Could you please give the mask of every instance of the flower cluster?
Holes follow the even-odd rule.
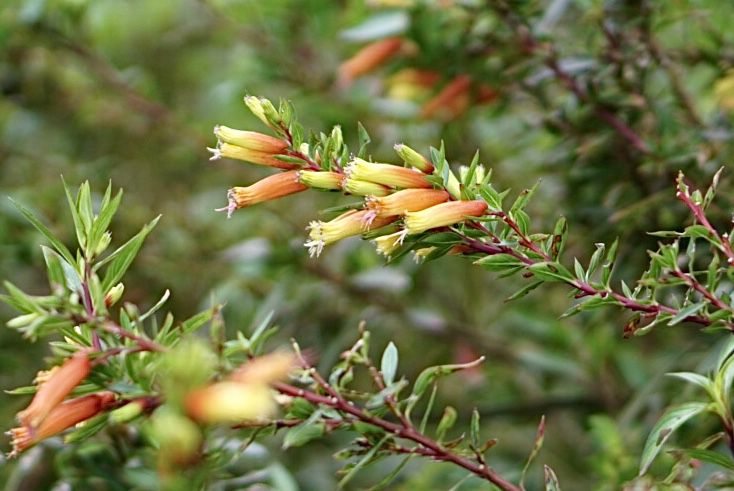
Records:
[[[312,221],[307,228],[309,237],[305,244],[311,256],[318,256],[325,246],[345,238],[371,232],[380,253],[389,256],[400,246],[408,235],[420,234],[432,229],[456,225],[471,217],[482,217],[489,207],[484,200],[463,199],[457,181],[441,185],[441,177],[430,160],[408,146],[400,144],[394,146],[404,165],[374,162],[343,152],[344,163],[333,157],[336,152],[332,149],[344,147],[338,126],[331,134],[329,144],[332,151],[329,155],[314,149],[310,143],[300,143],[297,148],[290,129],[269,101],[248,96],[244,101],[256,116],[281,135],[282,139],[250,131],[235,130],[224,126],[217,126],[214,131],[219,140],[213,158],[230,157],[284,170],[247,186],[233,187],[228,192],[229,205],[217,211],[227,211],[230,216],[235,210],[300,192],[310,188],[326,191],[335,191],[364,198],[362,206],[345,212],[329,221]]]

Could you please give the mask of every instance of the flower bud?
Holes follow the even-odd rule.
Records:
[[[380,217],[402,215],[408,212],[413,212],[422,210],[446,201],[449,199],[449,194],[445,190],[425,189],[405,189],[383,197],[368,196],[365,201],[366,209],[370,211],[369,217]]]
[[[36,428],[47,418],[49,414],[80,382],[86,378],[91,369],[91,364],[86,351],[79,351],[66,361],[60,367],[56,367],[45,374],[45,380],[41,381],[35,395],[28,407],[17,415],[19,421],[24,427]]]
[[[252,384],[253,383],[266,384],[283,379],[297,366],[296,359],[292,353],[284,352],[275,352],[252,359],[245,363],[232,374],[229,379],[235,382]]]
[[[358,77],[371,71],[383,64],[397,53],[403,45],[403,40],[395,37],[386,39],[375,41],[362,48],[350,58],[341,64],[338,70],[338,77],[339,85],[344,86],[349,84]]]
[[[96,247],[93,253],[97,256],[101,255],[106,249],[107,249],[111,242],[111,234],[108,230],[102,234]]]
[[[281,120],[280,116],[270,101],[266,99],[247,95],[244,99],[245,103],[252,113],[266,125],[274,129],[279,129],[278,126]]]
[[[393,222],[396,217],[381,217],[377,218],[370,224],[365,224],[365,218],[369,212],[366,210],[351,210],[328,222],[316,221],[312,221],[308,226],[310,240],[306,242],[305,246],[309,249],[309,253],[312,257],[320,255],[324,246],[350,236],[358,235],[371,228],[376,229]]]
[[[29,325],[41,317],[41,314],[33,312],[35,313],[31,313],[17,316],[7,321],[6,325],[11,328],[21,328]]]
[[[130,402],[119,408],[112,411],[109,415],[109,422],[116,424],[124,424],[133,420],[144,413],[145,405],[143,401],[139,400],[135,400]]]
[[[106,391],[91,394],[66,401],[54,407],[43,420],[38,427],[28,425],[23,422],[23,426],[11,429],[13,450],[10,454],[14,456],[35,444],[43,440],[59,433],[81,422],[89,419],[106,410],[115,404],[116,397],[114,393]]]
[[[395,144],[394,149],[404,162],[406,166],[413,167],[427,174],[433,173],[434,167],[431,162],[418,152],[404,144]]]
[[[164,472],[172,467],[185,466],[197,460],[199,456],[202,440],[201,430],[192,420],[165,406],[155,412],[151,418],[150,432],[158,447],[159,464]]]
[[[246,187],[237,187],[231,188],[228,192],[229,205],[226,209],[229,217],[234,210],[297,193],[309,188],[299,181],[299,171],[292,170],[276,174],[269,176]]]
[[[266,419],[276,412],[277,407],[270,388],[264,383],[241,383],[230,381],[223,381],[193,391],[187,396],[185,406],[188,415],[198,422],[209,424],[224,423],[235,423],[247,421],[257,421]]]
[[[213,154],[210,160],[217,160],[223,158],[228,158],[246,161],[254,164],[283,169],[293,169],[298,168],[298,165],[280,160],[274,157],[274,154],[251,149],[224,142],[219,144],[216,148],[207,148]]]
[[[407,213],[404,220],[405,233],[409,235],[421,233],[434,228],[453,225],[461,222],[465,220],[469,217],[475,217],[482,216],[486,211],[488,206],[484,201],[478,200],[472,201],[453,201],[442,203],[420,211]]]
[[[342,187],[343,175],[338,172],[302,170],[298,172],[298,181],[312,188],[330,190],[341,190]]]
[[[459,75],[451,81],[435,96],[430,101],[426,102],[421,110],[421,117],[430,118],[437,116],[443,119],[451,119],[458,116],[466,110],[469,104],[469,99],[472,80],[468,75]]]
[[[111,288],[105,296],[104,298],[105,306],[109,308],[118,302],[124,292],[124,283],[119,283]]]
[[[369,162],[359,158],[355,158],[346,167],[345,172],[349,179],[354,179],[368,181],[387,186],[399,188],[431,188],[432,184],[428,181],[422,172],[390,164]]]
[[[256,151],[273,154],[280,154],[288,148],[288,143],[283,140],[257,132],[233,129],[223,125],[219,125],[214,127],[214,133],[221,142],[230,144]]]
[[[342,182],[343,190],[347,193],[357,196],[385,196],[389,194],[391,190],[387,187],[377,183],[346,177]]]

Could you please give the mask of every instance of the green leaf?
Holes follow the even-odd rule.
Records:
[[[682,451],[688,456],[694,459],[700,460],[711,464],[719,466],[730,471],[734,471],[734,461],[728,456],[711,450],[700,448],[683,449]]]
[[[472,415],[470,425],[470,436],[472,448],[478,449],[480,444],[480,415],[478,409],[475,407],[472,412]]]
[[[383,438],[372,447],[357,464],[353,466],[347,474],[339,481],[338,485],[341,490],[350,481],[355,476],[357,472],[370,463],[375,457],[380,448],[392,437],[387,433]]]
[[[398,364],[398,350],[392,341],[387,346],[383,353],[381,361],[381,370],[384,381],[386,385],[390,385],[393,383]]]
[[[283,448],[285,449],[302,446],[310,441],[321,437],[325,434],[326,428],[324,423],[319,421],[304,423],[289,429],[285,435],[283,443]]]
[[[502,272],[515,268],[524,266],[523,262],[517,258],[509,254],[502,253],[488,256],[475,261],[474,264],[481,266],[489,271]]]
[[[358,122],[358,129],[359,149],[357,157],[362,158],[366,156],[367,147],[371,141],[371,137],[361,122]]]
[[[673,377],[683,380],[698,386],[702,388],[708,392],[708,393],[713,394],[714,384],[710,379],[706,377],[696,373],[688,372],[673,372],[666,375]]]
[[[530,283],[519,290],[507,298],[506,301],[510,301],[518,299],[524,297],[539,286],[544,283],[542,280],[535,280]]]
[[[702,402],[691,402],[669,408],[656,423],[648,437],[642,452],[639,476],[645,474],[667,440],[673,432],[688,420],[708,409],[709,404]]]
[[[160,218],[160,215],[148,224],[144,226],[140,232],[102,261],[98,265],[109,263],[106,270],[104,278],[102,282],[102,289],[105,293],[113,286],[119,282],[131,264],[138,252],[144,240],[149,233],[155,226]]]
[[[76,269],[62,257],[50,248],[41,245],[45,261],[49,270],[49,276],[50,280],[52,275],[56,277],[60,271],[62,276],[61,280],[71,292],[82,292],[82,281]],[[58,281],[58,278],[54,278],[54,281]],[[52,267],[54,270],[53,274],[51,271]]]
[[[24,216],[51,244],[58,253],[67,260],[68,263],[75,264],[75,260],[68,248],[58,239],[51,232],[30,210],[11,198],[9,198],[13,204]]]
[[[455,425],[457,418],[457,410],[450,406],[447,406],[444,410],[443,414],[438,424],[436,432],[437,437],[435,438],[439,441],[442,441],[447,431],[451,429]]]
[[[119,190],[115,197],[110,202],[108,199],[104,199],[100,212],[94,221],[88,241],[88,248],[91,252],[96,250],[104,234],[107,230],[110,224],[112,219],[116,213],[122,198],[123,191]],[[109,196],[111,189],[108,185],[108,188],[105,197]]]
[[[533,447],[529,455],[521,474],[520,483],[520,487],[523,487],[525,478],[528,470],[531,464],[541,449],[543,444],[545,431],[545,415],[543,415],[538,426],[535,438]]]
[[[89,420],[85,421],[83,425],[70,433],[64,438],[64,443],[69,444],[76,443],[85,440],[102,430],[107,425],[108,419],[108,414],[101,414]]]
[[[668,322],[668,326],[672,326],[677,324],[683,321],[688,317],[693,315],[700,311],[702,308],[706,306],[706,302],[699,302],[687,306],[679,310],[677,314]]]
[[[557,477],[555,473],[551,467],[544,465],[544,471],[545,491],[562,491]]]
[[[561,264],[557,262],[539,262],[527,267],[537,279],[548,281],[558,281],[569,282],[574,279],[572,274]]]

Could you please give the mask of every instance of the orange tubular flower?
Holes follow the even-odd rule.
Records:
[[[422,210],[444,202],[449,199],[449,195],[445,190],[425,189],[405,189],[384,197],[367,196],[365,203],[366,208],[370,213],[366,216],[369,224],[375,217],[381,217],[402,215],[408,212],[414,212]]]
[[[302,183],[312,188],[330,190],[341,190],[342,188],[343,175],[337,172],[323,171],[302,170],[298,172],[299,181]]]
[[[224,142],[219,144],[216,148],[207,148],[213,154],[210,160],[217,160],[223,158],[228,158],[246,161],[254,164],[283,169],[294,169],[299,167],[298,165],[282,161],[275,158],[273,153],[264,152]]]
[[[227,211],[230,217],[232,212],[238,209],[300,192],[309,188],[300,182],[299,183],[298,171],[293,170],[276,174],[265,178],[247,187],[237,187],[231,188],[228,192],[229,205],[225,208],[220,209],[217,211]]]
[[[305,243],[305,247],[309,248],[309,253],[312,257],[320,255],[325,246],[332,243],[347,237],[358,235],[370,229],[374,229],[382,227],[395,221],[396,217],[385,217],[377,218],[370,224],[365,224],[365,219],[369,211],[365,210],[351,210],[328,222],[312,221],[308,226],[310,240]]]
[[[282,352],[274,352],[269,354],[255,358],[245,363],[230,376],[230,380],[241,383],[256,383],[267,384],[285,378],[293,369],[297,367],[297,361],[295,357],[292,353]]]
[[[344,86],[349,84],[358,77],[371,71],[383,64],[397,53],[403,45],[403,40],[399,38],[394,37],[373,42],[362,48],[353,56],[341,64],[338,70],[338,77],[339,85]]]
[[[433,228],[453,225],[461,222],[470,217],[476,217],[481,216],[486,212],[488,205],[484,201],[478,200],[472,201],[453,201],[439,204],[420,211],[407,213],[404,220],[404,234],[408,235],[421,233]]]
[[[347,193],[357,196],[385,196],[389,194],[391,190],[387,187],[377,183],[351,178],[344,178],[342,182],[343,190]]]
[[[426,175],[419,171],[395,165],[389,164],[369,162],[359,158],[355,158],[346,167],[345,172],[349,179],[362,180],[397,188],[431,188],[432,184],[426,179]]]
[[[114,393],[106,391],[91,394],[66,401],[53,408],[37,428],[25,425],[10,430],[13,448],[11,455],[15,456],[35,444],[43,440],[59,433],[112,407],[116,401],[116,397]]]
[[[435,96],[424,105],[421,111],[421,117],[428,118],[439,116],[449,119],[453,118],[465,111],[469,104],[469,96],[472,80],[468,75],[460,75],[451,81]]]
[[[219,125],[214,127],[214,133],[220,142],[234,145],[256,151],[271,154],[280,154],[288,148],[288,142],[271,136],[256,132],[233,129],[223,125]]]
[[[18,413],[18,420],[25,427],[36,428],[48,417],[50,412],[90,373],[91,365],[87,351],[79,351],[59,367],[55,367],[47,373],[44,381],[40,383],[37,391],[29,406],[24,410]]]

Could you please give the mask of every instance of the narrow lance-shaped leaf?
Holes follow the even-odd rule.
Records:
[[[389,385],[393,383],[397,369],[398,361],[398,350],[392,341],[387,346],[383,354],[381,361],[381,371],[385,384]]]
[[[110,288],[119,282],[131,264],[138,252],[144,240],[148,234],[155,226],[160,218],[160,216],[158,216],[127,242],[102,261],[98,265],[109,262],[102,284],[102,290],[106,292]]]
[[[71,264],[75,264],[75,259],[69,250],[45,225],[27,208],[11,198],[9,198],[13,204],[24,216],[51,244],[57,252]]]

